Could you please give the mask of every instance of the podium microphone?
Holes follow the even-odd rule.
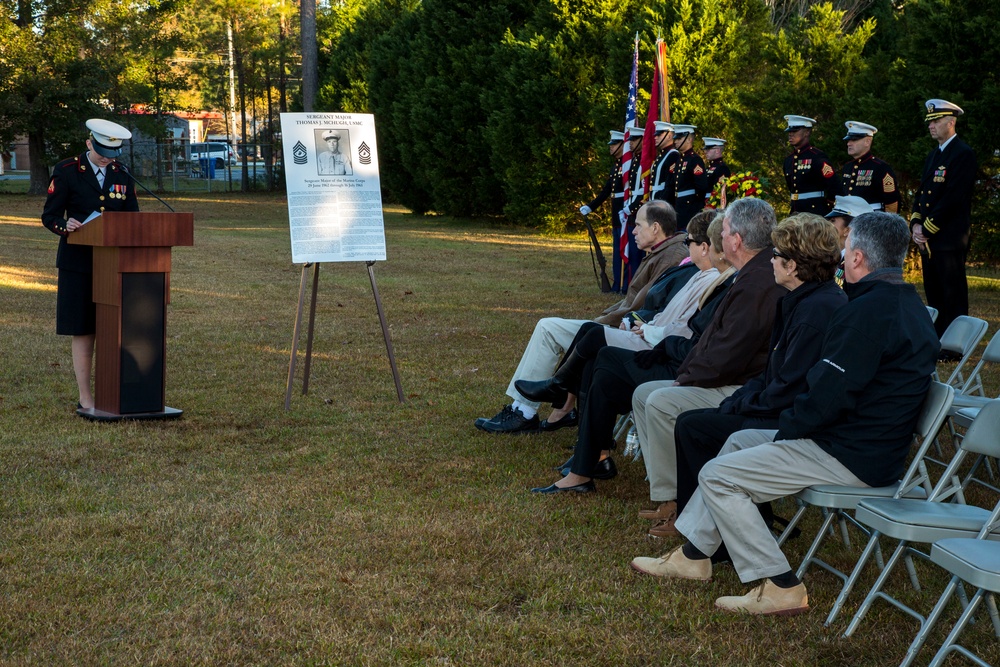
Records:
[[[118,162],[120,167],[129,177],[134,183],[142,188],[146,192],[169,209],[172,212],[176,212],[173,208],[142,183],[138,181],[124,163]]]

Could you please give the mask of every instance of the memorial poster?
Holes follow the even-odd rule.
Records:
[[[292,256],[292,263],[338,262],[386,260],[386,251],[374,119],[371,114],[325,113],[280,113]]]

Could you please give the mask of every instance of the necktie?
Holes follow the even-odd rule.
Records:
[[[99,183],[99,186],[103,189],[104,182],[105,178],[105,173],[103,169],[98,169],[97,175],[97,179]]]

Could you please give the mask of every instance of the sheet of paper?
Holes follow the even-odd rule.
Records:
[[[80,224],[86,224],[99,217],[102,215],[100,211],[94,211]]]

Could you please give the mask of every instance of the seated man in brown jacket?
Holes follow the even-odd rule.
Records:
[[[550,377],[581,326],[590,320],[574,320],[552,317],[539,320],[507,389],[507,395],[513,399],[513,404],[505,406],[492,419],[480,418],[475,421],[476,428],[493,433],[518,433],[535,432],[549,424],[540,425],[537,414],[538,402],[531,401],[520,395],[513,386],[516,380],[538,380]],[[688,255],[684,232],[676,232],[676,214],[670,205],[661,201],[653,201],[644,205],[638,212],[633,233],[639,246],[646,254],[633,276],[626,297],[607,309],[593,321],[610,326],[618,327],[626,314],[642,308],[647,293],[652,285],[663,272],[677,265]],[[575,425],[575,418],[573,424],[560,422],[558,427]]]

